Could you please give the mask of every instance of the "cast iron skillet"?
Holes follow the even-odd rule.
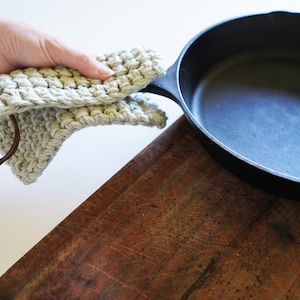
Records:
[[[180,105],[188,120],[195,129],[202,143],[210,154],[225,167],[241,178],[264,189],[279,195],[300,200],[300,14],[283,12],[272,13],[242,17],[220,24],[197,36],[188,43],[173,66],[169,68],[165,76],[155,80],[143,90],[169,97]]]

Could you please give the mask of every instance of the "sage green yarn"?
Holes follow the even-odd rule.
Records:
[[[107,65],[115,71],[115,75],[107,80],[103,81],[86,78],[76,71],[64,67],[46,68],[29,68],[15,71],[10,74],[0,75],[0,151],[3,155],[9,150],[13,139],[13,129],[9,118],[9,114],[15,115],[20,131],[20,143],[17,151],[7,162],[16,176],[25,184],[33,183],[41,175],[66,139],[74,132],[88,126],[119,124],[154,126],[161,128],[166,124],[166,114],[155,105],[151,103],[149,97],[142,93],[136,93],[149,84],[152,80],[165,74],[160,56],[150,49],[136,48],[130,51],[122,51],[100,56],[98,60]]]

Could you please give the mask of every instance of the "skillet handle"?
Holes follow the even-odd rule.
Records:
[[[148,92],[167,97],[175,102],[180,105],[180,98],[181,98],[177,82],[178,82],[177,73],[178,65],[178,61],[177,61],[167,70],[166,74],[162,77],[154,79],[154,80],[147,85],[144,89],[140,90],[140,92]]]

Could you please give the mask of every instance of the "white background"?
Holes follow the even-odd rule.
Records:
[[[73,46],[93,54],[105,53],[142,46],[153,48],[163,56],[166,67],[170,66],[175,60],[184,46],[193,36],[218,22],[243,15],[280,10],[300,12],[300,1],[294,0],[243,0],[187,0],[183,1],[159,0],[144,1],[138,0],[63,0],[41,1],[33,0],[0,0],[0,16],[9,17],[29,23],[63,40]],[[79,205],[163,131],[153,128],[127,126],[102,126],[84,129],[72,135],[64,144],[54,159],[36,183],[26,186],[13,175],[7,165],[0,166],[0,276],[4,272]],[[169,99],[153,95],[152,99],[169,115],[168,126],[174,122],[182,113],[180,108]]]

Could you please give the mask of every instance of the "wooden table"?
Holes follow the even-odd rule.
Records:
[[[187,299],[300,299],[300,202],[277,197],[251,186],[232,175],[215,162],[202,148],[184,116],[99,189],[0,278],[0,299]]]

